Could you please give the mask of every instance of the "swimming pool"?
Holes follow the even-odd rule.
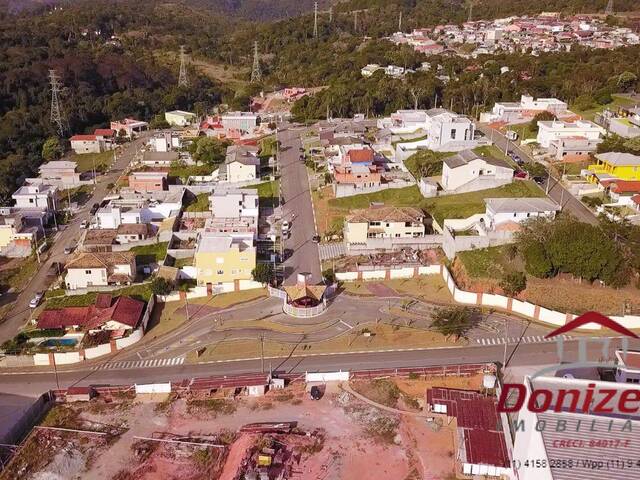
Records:
[[[49,339],[41,343],[41,346],[49,347],[62,346],[74,346],[77,344],[77,340],[73,338],[60,338],[56,339]]]

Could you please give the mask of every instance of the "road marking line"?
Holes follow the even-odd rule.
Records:
[[[355,328],[352,326],[340,319],[339,322],[341,323],[350,329],[351,329]]]

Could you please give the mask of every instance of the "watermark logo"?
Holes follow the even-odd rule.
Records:
[[[604,414],[619,413],[627,414],[636,413],[640,410],[640,390],[598,387],[595,383],[589,383],[586,389],[571,388],[567,389],[558,388],[553,390],[544,388],[533,389],[526,404],[526,408],[531,412],[540,413],[545,411]],[[595,368],[617,369],[618,364],[606,361],[589,361],[587,354],[589,345],[597,344],[601,346],[601,358],[609,358],[609,351],[612,339],[607,337],[578,337],[578,361],[565,362],[565,334],[589,324],[596,324],[620,334],[620,348],[623,358],[627,355],[630,338],[639,339],[638,335],[611,319],[597,312],[590,311],[548,334],[545,338],[555,338],[559,364],[540,369],[531,376],[532,379],[556,372],[560,367],[564,369]],[[498,412],[517,412],[523,407],[527,396],[526,385],[505,383],[498,404]]]

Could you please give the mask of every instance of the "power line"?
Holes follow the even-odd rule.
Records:
[[[180,65],[178,85],[184,87],[188,87],[188,81],[186,67],[186,60],[185,49],[184,45],[181,45],[180,50]]]
[[[63,120],[60,107],[59,93],[61,92],[61,87],[60,78],[54,69],[49,70],[49,75],[51,91],[51,114],[50,121],[56,125],[59,136],[63,137],[66,129]]]
[[[254,40],[254,55],[252,72],[251,77],[251,82],[256,83],[260,82],[262,78],[262,75],[259,62],[258,49],[258,42]]]

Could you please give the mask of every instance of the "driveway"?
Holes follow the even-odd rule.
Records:
[[[284,202],[283,209],[283,218],[291,222],[291,233],[289,238],[284,241],[284,248],[287,255],[284,264],[284,285],[290,285],[295,284],[298,273],[307,272],[311,274],[311,281],[314,285],[322,281],[318,245],[311,240],[316,233],[316,228],[308,176],[306,167],[300,158],[300,151],[301,145],[300,136],[304,130],[286,129],[279,132],[278,138],[281,143],[279,159],[281,194]]]
[[[547,192],[547,195],[562,207],[562,211],[568,211],[580,221],[594,225],[598,223],[597,216],[577,199],[555,179],[548,176],[544,183],[540,186]],[[501,132],[486,125],[477,124],[477,128],[483,132],[487,137],[492,138],[496,146],[504,151],[508,141]],[[527,162],[535,163],[535,161],[528,153],[513,142],[509,142],[509,149],[516,153]]]
[[[39,269],[24,290],[18,295],[10,314],[0,321],[0,343],[15,336],[23,325],[30,319],[31,311],[28,305],[37,291],[45,291],[51,283],[51,278],[46,275],[53,262],[65,262],[68,256],[64,254],[64,247],[77,244],[81,233],[80,224],[85,220],[89,220],[90,216],[89,210],[94,203],[100,203],[108,193],[107,185],[117,181],[143,144],[148,135],[144,135],[130,143],[126,144],[109,171],[104,175],[97,177],[97,183],[93,190],[91,198],[76,212],[72,220],[54,236],[52,244],[47,252]]]

